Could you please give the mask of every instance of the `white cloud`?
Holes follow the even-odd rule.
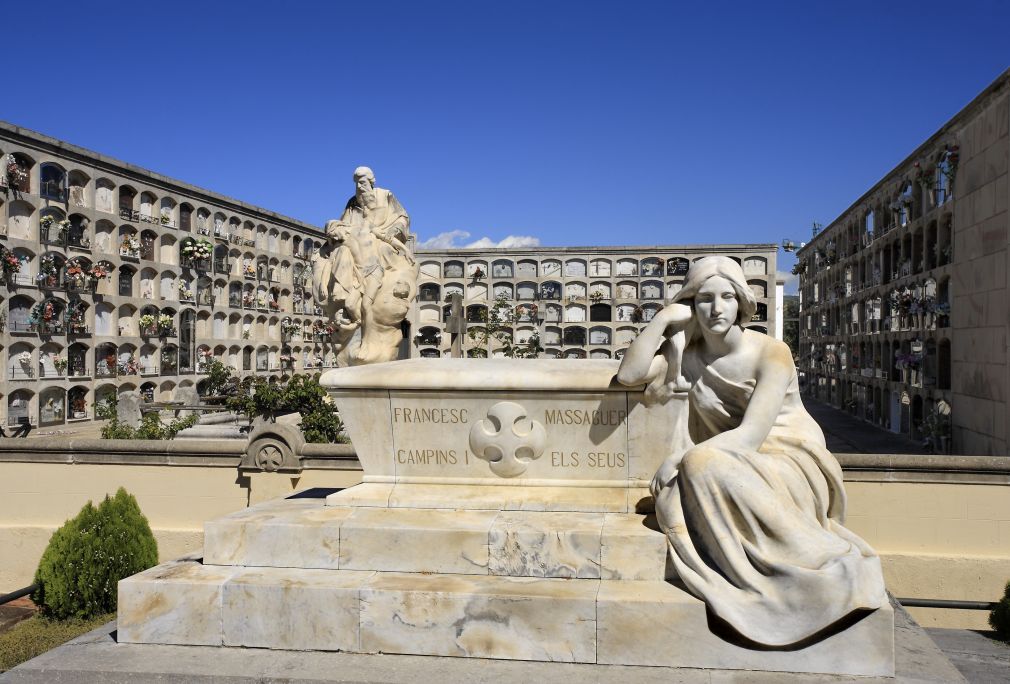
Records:
[[[486,238],[482,238],[481,241],[487,241],[492,244],[479,246],[490,246],[504,248],[514,248],[533,247],[540,246],[540,240],[532,236],[527,236],[509,235],[497,243],[494,243]],[[473,247],[478,246],[474,244],[468,246]]]
[[[455,244],[457,239],[464,240],[470,237],[470,233],[462,230],[452,230],[454,231],[442,232],[427,240],[418,243],[418,247],[426,249],[445,249],[459,246]]]
[[[433,237],[418,243],[419,247],[425,249],[446,249],[457,248],[474,249],[535,247],[541,245],[538,237],[528,236],[510,235],[497,242],[487,237],[482,237],[474,241],[466,242],[471,235],[468,231],[460,230],[454,230],[440,233]]]
[[[776,276],[777,280],[784,280],[784,294],[796,294],[798,291],[798,276],[791,273],[792,272],[777,271]]]

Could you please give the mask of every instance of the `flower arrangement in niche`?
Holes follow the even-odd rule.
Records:
[[[86,401],[84,397],[77,397],[71,400],[71,409],[73,417],[77,418],[81,417],[85,417],[86,409]]]
[[[941,171],[951,183],[955,177],[959,162],[959,145],[946,145],[945,150],[941,159]]]
[[[916,182],[923,188],[931,188],[935,183],[935,169],[930,166],[925,167],[919,162],[914,162],[914,177]]]
[[[96,282],[103,278],[108,278],[110,274],[110,270],[103,262],[99,262],[91,267],[88,272],[89,276]]]
[[[31,352],[27,351],[22,351],[18,356],[18,360],[21,365],[30,367],[32,359]]]
[[[125,359],[119,360],[118,369],[120,373],[130,375],[137,374],[139,369],[138,363],[135,355],[132,354]]]
[[[4,280],[9,283],[13,281],[13,276],[21,271],[21,263],[15,254],[6,248],[0,247],[0,267],[2,270]]]
[[[58,271],[55,258],[52,254],[42,255],[40,262],[40,271],[36,277],[36,281],[40,284],[55,288],[58,278]]]
[[[202,239],[191,241],[182,246],[182,255],[191,259],[201,261],[209,259],[212,255],[213,251],[213,245],[210,241]]]
[[[5,166],[5,174],[6,186],[12,188],[16,188],[24,183],[29,178],[26,170],[22,168],[13,154],[8,154]]]
[[[164,331],[173,329],[173,317],[167,314],[159,314],[157,318],[157,322],[159,329]]]
[[[136,256],[139,252],[141,245],[140,241],[135,234],[126,234],[123,238],[120,248],[121,255],[126,256]]]
[[[144,314],[139,317],[138,322],[142,328],[149,328],[154,325],[156,321],[156,317],[152,314]]]

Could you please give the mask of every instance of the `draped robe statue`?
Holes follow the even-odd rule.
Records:
[[[336,346],[339,365],[356,365],[396,360],[402,335],[401,326],[415,293],[418,267],[409,247],[409,216],[391,192],[375,186],[374,174],[365,166],[354,170],[356,193],[348,202],[340,219],[328,221],[326,225],[327,244],[313,263],[313,288],[315,298],[335,327],[332,340]]]
[[[758,332],[742,329],[740,322],[749,320],[757,306],[740,266],[727,257],[708,257],[693,264],[683,288],[630,345],[617,377],[624,384],[648,383],[646,402],[665,402],[686,397],[687,416],[679,416],[668,457],[651,483],[658,522],[668,538],[670,560],[684,586],[741,635],[753,642],[773,647],[789,647],[828,630],[852,613],[879,608],[887,602],[879,558],[866,542],[844,526],[846,501],[840,465],[826,447],[822,431],[802,405],[790,350],[781,342]]]

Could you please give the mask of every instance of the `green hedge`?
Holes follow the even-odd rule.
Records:
[[[989,618],[989,624],[1001,639],[1010,642],[1010,582],[1008,582],[1005,588],[1004,594],[1002,598],[991,612]]]
[[[157,545],[152,532],[134,497],[121,487],[113,498],[106,498],[96,507],[89,501],[75,518],[67,522],[54,533],[41,559],[34,580],[39,586],[32,598],[45,616],[60,619],[81,619],[116,611],[117,585],[119,580],[151,567],[157,563]]]

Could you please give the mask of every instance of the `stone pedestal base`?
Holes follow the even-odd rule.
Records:
[[[120,582],[118,636],[120,642],[407,654],[630,665],[757,670],[891,677],[894,671],[894,616],[890,606],[867,614],[818,641],[788,650],[751,649],[713,624],[704,605],[667,580],[666,540],[650,517],[606,508],[581,511],[492,509],[488,492],[477,511],[362,505],[354,487],[325,505],[321,499],[286,499],[256,506],[206,524],[204,558],[169,562]]]

